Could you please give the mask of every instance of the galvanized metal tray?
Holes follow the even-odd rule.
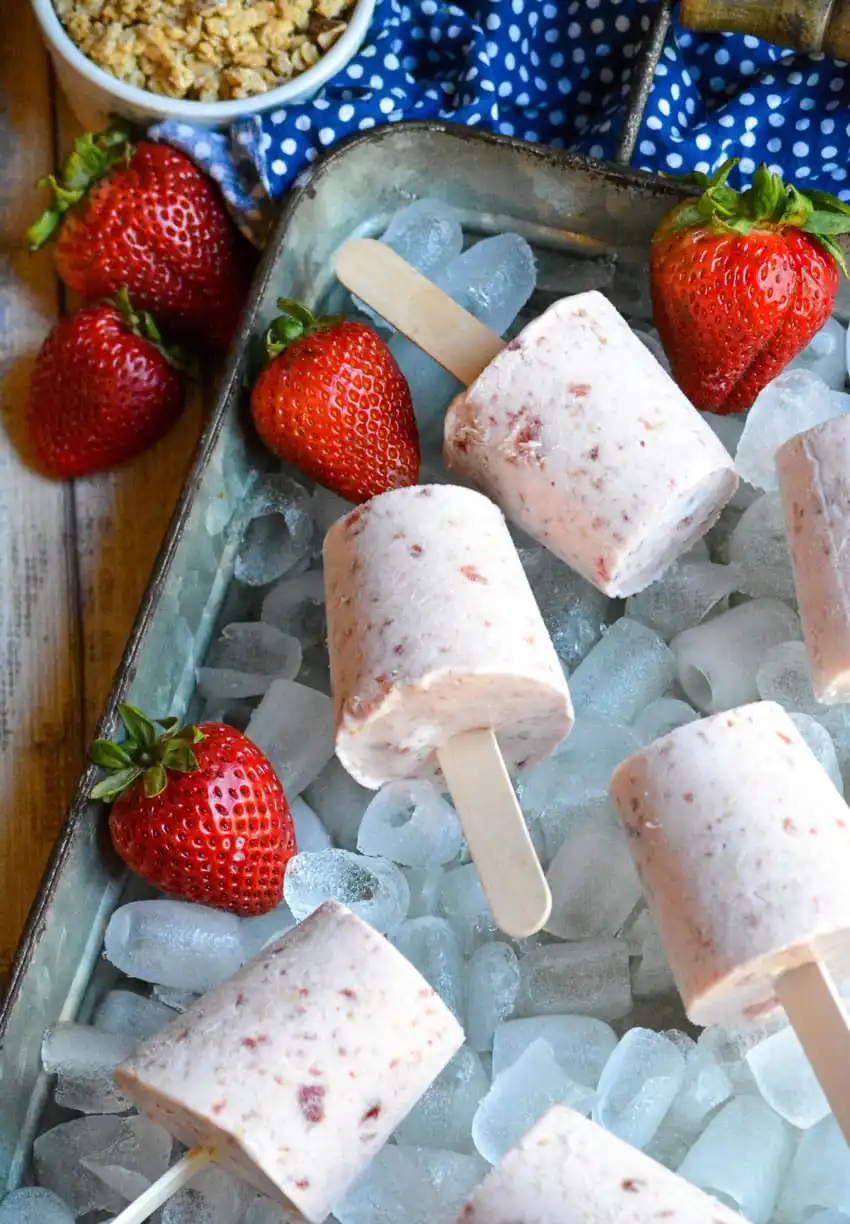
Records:
[[[541,281],[528,313],[536,314],[554,297],[597,283],[631,319],[650,318],[645,266],[650,234],[678,196],[676,187],[650,176],[445,124],[401,123],[352,140],[326,157],[291,196],[260,268],[239,337],[220,382],[214,409],[158,559],[100,725],[100,736],[114,731],[118,703],[128,700],[155,713],[184,715],[191,706],[196,663],[202,661],[230,582],[239,534],[240,511],[250,484],[270,462],[246,422],[244,382],[251,360],[252,342],[274,313],[276,298],[283,294],[304,300],[314,309],[337,310],[343,299],[332,271],[333,254],[348,237],[379,234],[393,212],[412,198],[437,195],[458,208],[471,238],[509,229],[523,234],[536,249]],[[15,1188],[26,1176],[29,1147],[48,1100],[48,1079],[40,1070],[39,1048],[44,1027],[60,1019],[85,1018],[111,972],[101,959],[102,938],[109,916],[124,895],[141,895],[110,848],[102,809],[86,800],[93,778],[91,770],[83,776],[19,946],[8,992],[0,1007],[0,1187]]]

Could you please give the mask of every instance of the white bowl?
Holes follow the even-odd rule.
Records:
[[[374,12],[376,0],[359,0],[346,30],[317,63],[286,84],[250,98],[210,103],[165,97],[124,83],[100,68],[80,51],[63,28],[51,0],[31,0],[60,83],[76,116],[86,130],[97,131],[107,126],[111,117],[120,116],[145,125],[168,118],[208,128],[224,126],[241,117],[263,113],[311,98],[354,57],[363,43]]]

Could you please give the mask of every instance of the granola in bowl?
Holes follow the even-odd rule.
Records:
[[[163,96],[205,102],[215,102],[256,96],[285,84],[315,64],[346,30],[356,0],[54,0],[57,14],[73,43],[95,64],[126,84]]]

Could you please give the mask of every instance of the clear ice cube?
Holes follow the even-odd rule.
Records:
[[[564,940],[578,940],[617,934],[641,895],[641,887],[623,828],[612,806],[603,803],[600,809],[592,810],[584,820],[578,822],[569,830],[563,843],[548,868],[547,877],[552,896],[552,910],[544,929]]]
[[[333,711],[331,699],[321,692],[290,680],[275,680],[252,715],[246,731],[247,736],[267,754],[288,798],[299,795],[316,779],[333,755]]]
[[[487,1171],[487,1166],[479,1157],[450,1151],[387,1145],[377,1155],[365,1173],[334,1208],[334,1217],[341,1224],[446,1224],[455,1219]]]
[[[796,590],[788,545],[784,513],[779,494],[769,493],[756,499],[739,519],[729,538],[729,558],[742,575],[738,589],[745,594],[756,597],[769,597],[793,604],[797,603]]]
[[[320,534],[323,537],[333,524],[355,508],[354,504],[349,502],[330,490],[317,485],[312,492],[311,501],[312,512]]]
[[[471,1133],[472,1120],[480,1102],[489,1090],[490,1082],[479,1057],[473,1050],[465,1046],[456,1055],[397,1128],[394,1135],[396,1142],[405,1146],[442,1149],[470,1153],[474,1151]]]
[[[567,945],[554,944],[538,947],[520,958],[521,983],[516,1012],[521,1016],[570,1013],[594,1017],[608,1021],[622,1019],[632,1008],[628,963],[628,947],[623,941],[612,939],[593,939]]]
[[[300,796],[291,800],[289,805],[295,831],[296,845],[299,852],[313,852],[329,848],[332,843],[331,837],[317,813]]]
[[[411,919],[435,914],[438,910],[444,875],[442,867],[436,866],[423,870],[403,869],[403,873],[408,881],[410,892],[410,904],[408,915]]]
[[[105,936],[105,954],[108,960],[128,976],[166,986],[202,993],[232,975],[241,966],[240,919],[232,914],[189,903],[162,899],[132,902],[119,907],[110,919]]]
[[[304,648],[316,646],[324,642],[326,633],[325,593],[323,574],[315,570],[292,577],[285,578],[275,585],[262,601],[261,620],[286,635],[294,636]]]
[[[665,1119],[690,1134],[691,1142],[695,1139],[711,1113],[732,1095],[732,1085],[728,1076],[710,1050],[704,1046],[700,1046],[686,1034],[667,1032],[666,1036],[677,1045],[685,1060],[685,1074],[680,1088]]]
[[[728,1102],[712,1120],[685,1157],[677,1171],[682,1177],[742,1215],[753,1224],[766,1224],[772,1213],[793,1149],[792,1133],[782,1120],[759,1098],[743,1096]]]
[[[310,647],[303,653],[302,666],[297,677],[299,683],[331,697],[331,687],[328,655],[325,649],[320,647]]]
[[[173,1139],[169,1132],[162,1127],[153,1125],[141,1118],[127,1118],[130,1126],[123,1128],[104,1147],[81,1156],[80,1164],[122,1198],[128,1201],[135,1200],[166,1171],[172,1155]]]
[[[699,719],[700,715],[692,706],[682,700],[671,697],[662,697],[648,705],[638,716],[632,725],[632,729],[642,745],[647,744],[690,722]]]
[[[456,210],[441,200],[427,198],[418,200],[398,211],[380,239],[426,278],[433,280],[438,272],[449,262],[459,256],[463,245],[463,233]],[[354,297],[357,307],[372,318],[379,318],[367,305]]]
[[[629,934],[629,939],[640,957],[630,963],[631,986],[633,995],[637,1000],[669,994],[676,987],[667,959],[666,952],[656,925],[649,910],[644,910],[636,920]]]
[[[301,646],[296,638],[274,626],[261,621],[252,623],[231,623],[224,628],[219,638],[211,645],[205,664],[211,668],[220,668],[245,673],[293,679],[301,666]]]
[[[680,632],[697,624],[726,604],[731,593],[740,589],[741,574],[737,566],[680,560],[666,571],[663,577],[626,601],[625,615],[655,630],[667,642]]]
[[[454,928],[464,955],[469,956],[476,946],[493,938],[496,933],[495,923],[475,866],[470,863],[445,872],[442,878],[440,898],[440,910]]]
[[[786,370],[764,388],[749,411],[735,458],[738,471],[744,480],[767,491],[775,491],[778,487],[775,459],[776,450],[794,435],[850,411],[850,396],[831,389],[810,369],[791,368]]]
[[[598,1085],[598,1095],[593,1111],[594,1121],[633,1146],[643,1149],[653,1137],[681,1087],[685,1076],[685,1058],[675,1044],[663,1035],[637,1026],[626,1033],[607,1062]]]
[[[605,595],[568,567],[546,548],[535,545],[530,547],[520,547],[519,552],[526,573],[556,650],[563,663],[572,671],[583,660],[599,640],[610,615],[611,602]]]
[[[241,1219],[242,1215],[254,1197],[254,1191],[216,1165],[211,1164],[201,1171],[188,1187],[179,1191],[166,1203],[161,1212],[161,1224],[230,1224]]]
[[[263,948],[283,937],[297,924],[287,904],[283,902],[273,910],[260,916],[243,919],[240,928],[240,940],[243,958],[246,962],[256,956]]]
[[[828,1103],[797,1036],[792,1028],[788,1027],[766,1038],[747,1051],[746,1058],[759,1091],[766,1102],[781,1117],[799,1129],[807,1130],[826,1116],[830,1111]]]
[[[277,580],[311,556],[316,543],[316,534],[309,495],[303,486],[284,474],[274,473],[265,476],[251,492],[244,510],[246,523],[234,570],[236,580],[250,586],[262,586]]]
[[[522,1053],[533,1041],[542,1040],[550,1047],[559,1066],[570,1079],[589,1088],[596,1088],[604,1067],[617,1044],[617,1037],[609,1024],[591,1017],[571,1015],[547,1015],[506,1021],[498,1026],[494,1034],[492,1071],[494,1079],[515,1063]]]
[[[428,780],[414,780],[390,782],[379,790],[366,809],[358,833],[357,848],[362,854],[384,856],[403,866],[424,869],[433,864],[445,864],[456,858],[461,848],[463,837],[456,813]]]
[[[706,412],[699,413],[703,419],[710,427],[733,458],[738,448],[745,423],[745,417],[740,414],[723,415]]]
[[[454,1014],[462,1021],[464,1013],[464,984],[463,959],[457,937],[450,923],[444,918],[427,916],[402,922],[393,932],[392,941],[397,948],[419,971]]]
[[[496,1164],[551,1106],[564,1105],[586,1115],[590,1113],[596,1096],[595,1091],[570,1079],[556,1061],[551,1048],[538,1038],[530,1044],[514,1063],[495,1079],[490,1090],[480,1103],[472,1122],[472,1138],[479,1153],[492,1164]]]
[[[359,826],[364,812],[375,793],[361,786],[351,777],[334,755],[304,791],[303,797],[312,809],[317,813],[337,844],[344,849],[355,850]]]
[[[280,1205],[265,1197],[259,1195],[249,1206],[240,1224],[291,1224],[292,1216],[283,1209]]]
[[[768,650],[779,643],[799,639],[801,635],[799,618],[788,606],[776,600],[763,598],[751,600],[678,635],[671,644],[677,662],[679,683],[690,703],[705,713],[717,713],[758,699],[756,680],[758,669]]]
[[[847,377],[847,368],[845,348],[847,340],[846,328],[835,318],[831,317],[799,354],[791,361],[786,369],[806,369],[818,377],[829,387],[834,390],[843,390]]]
[[[509,944],[497,941],[478,947],[468,961],[466,983],[466,1033],[468,1042],[473,1050],[484,1051],[491,1049],[496,1028],[513,1013],[519,988],[519,967],[516,954]]]
[[[844,786],[845,793],[850,794],[850,705],[838,705],[830,708],[825,708],[818,716],[817,720],[828,732],[833,742]]]
[[[0,1224],[74,1224],[75,1216],[61,1198],[49,1190],[38,1187],[25,1187],[8,1193],[0,1202]]]
[[[808,746],[839,792],[844,795],[844,784],[835,745],[829,733],[821,723],[809,715],[800,713],[791,713],[790,717]]]
[[[399,869],[386,859],[362,856],[340,849],[328,849],[321,852],[298,854],[289,861],[284,884],[285,900],[297,921],[301,921],[327,900],[335,900],[347,906],[364,921],[383,933],[395,930],[406,917],[410,899],[407,881]]]
[[[33,1144],[33,1161],[38,1184],[52,1191],[68,1204],[75,1216],[83,1216],[92,1211],[120,1213],[127,1201],[81,1163],[81,1159],[94,1158],[120,1144],[127,1160],[133,1159],[135,1168],[147,1172],[152,1182],[164,1172],[172,1146],[171,1137],[160,1127],[139,1116],[92,1115],[77,1118],[54,1127],[38,1136]]]
[[[127,990],[117,989],[108,992],[93,1013],[92,1024],[97,1028],[109,1033],[125,1035],[140,1041],[154,1035],[167,1023],[174,1018],[171,1009],[156,999],[140,995]]]
[[[130,1103],[119,1091],[113,1079],[114,1069],[131,1054],[138,1043],[137,1037],[123,1034],[108,1033],[88,1025],[64,1022],[47,1029],[42,1044],[42,1064],[46,1072],[57,1076],[54,1097],[58,1105],[87,1114],[121,1113],[130,1108]]]
[[[181,1014],[188,1010],[201,994],[174,987],[162,986],[155,983],[153,991],[155,997],[173,1011]]]
[[[575,706],[580,717],[590,715],[616,723],[630,723],[644,707],[665,693],[676,675],[675,659],[663,639],[656,632],[639,622],[623,616],[605,631],[600,641],[577,667],[570,681],[570,688]]]
[[[782,1224],[809,1224],[815,1211],[840,1211],[850,1215],[850,1149],[834,1118],[831,1114],[802,1135],[783,1185],[774,1218]]]
[[[759,695],[762,700],[776,702],[788,710],[808,714],[813,716],[823,711],[823,707],[816,701],[813,692],[807,651],[803,641],[788,641],[773,646],[764,655],[757,671],[756,680]]]

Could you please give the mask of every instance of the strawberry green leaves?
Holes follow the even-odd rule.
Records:
[[[291,299],[279,298],[277,305],[282,314],[272,321],[264,336],[264,344],[267,358],[272,359],[284,351],[287,347],[300,338],[332,327],[343,320],[343,316],[326,316],[318,318],[303,304]]]
[[[132,153],[129,128],[115,127],[97,135],[86,133],[76,139],[74,147],[58,179],[52,174],[38,180],[38,186],[49,187],[53,194],[53,203],[29,229],[27,235],[32,250],[38,249],[51,237],[60,224],[65,213],[83,198],[91,186],[116,165],[128,161]]]
[[[198,771],[198,764],[192,746],[205,738],[199,728],[191,725],[179,730],[177,719],[170,717],[153,721],[137,708],[123,703],[118,709],[126,734],[120,743],[104,740],[95,740],[90,752],[92,762],[107,771],[107,775],[89,792],[92,799],[111,802],[141,778],[146,797],[154,798],[167,788],[169,770],[185,773]]]

